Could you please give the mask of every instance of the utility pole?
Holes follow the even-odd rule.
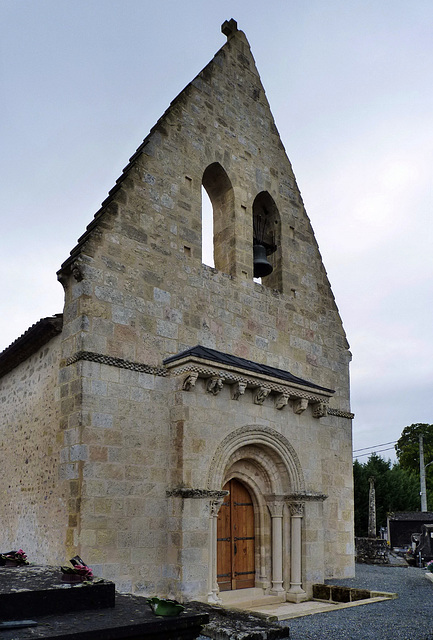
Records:
[[[419,453],[420,475],[420,484],[421,508],[421,512],[427,512],[427,499],[426,490],[425,471],[424,458],[423,439],[423,435],[419,435]]]

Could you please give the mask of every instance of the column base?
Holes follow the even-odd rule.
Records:
[[[286,595],[286,600],[293,603],[298,604],[302,602],[307,601],[308,599],[307,593],[300,587],[293,587],[295,588],[289,590]]]
[[[220,604],[223,602],[222,601],[218,594],[214,592],[211,592],[208,594],[207,601],[210,604]]]

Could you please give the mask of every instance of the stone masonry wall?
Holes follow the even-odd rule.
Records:
[[[0,445],[2,465],[0,480],[2,498],[0,504],[0,551],[6,551],[23,547],[31,562],[53,564],[65,562],[65,541],[67,521],[67,500],[58,476],[62,435],[60,429],[60,412],[57,382],[61,344],[61,336],[57,336],[24,362],[0,379],[0,404],[2,416],[2,424],[0,432]]]

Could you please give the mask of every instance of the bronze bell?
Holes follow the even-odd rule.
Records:
[[[253,274],[255,278],[260,278],[269,275],[273,271],[273,267],[267,259],[266,254],[266,250],[264,246],[258,244],[253,246]]]

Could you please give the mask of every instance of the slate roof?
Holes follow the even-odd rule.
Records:
[[[389,514],[389,519],[392,521],[416,521],[429,522],[429,521],[433,522],[433,512],[422,512],[398,512]]]
[[[4,375],[16,367],[36,352],[41,347],[55,336],[61,333],[63,324],[63,314],[56,314],[54,316],[43,318],[33,325],[0,354],[0,377]]]
[[[295,376],[287,371],[249,360],[233,355],[225,353],[206,347],[197,344],[196,346],[168,358],[164,360],[164,365],[166,365],[188,357],[194,357],[207,360],[237,368],[245,369],[254,373],[274,377],[292,383],[324,391],[332,394],[336,391],[325,388]]]

